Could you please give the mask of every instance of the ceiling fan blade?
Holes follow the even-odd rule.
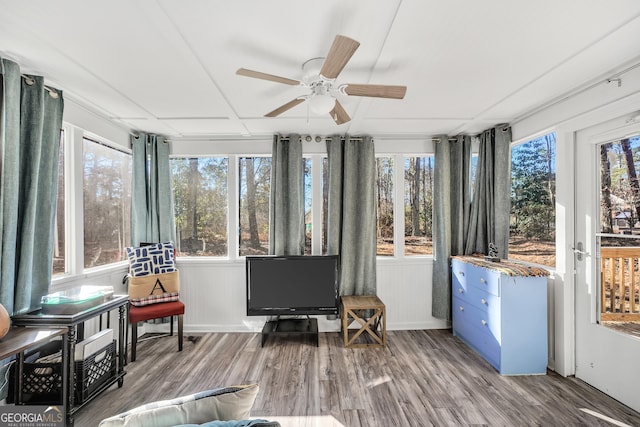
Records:
[[[300,81],[279,76],[269,74],[252,70],[241,68],[236,71],[237,75],[260,79],[291,85],[300,85],[301,83]]]
[[[330,114],[333,119],[337,125],[340,125],[347,122],[351,120],[350,116],[348,114],[342,106],[340,102],[336,99],[335,105]]]
[[[339,74],[360,45],[360,43],[350,38],[338,34],[335,38],[330,50],[321,69],[320,74],[328,79],[335,79]]]
[[[386,98],[403,99],[407,90],[406,86],[381,85],[367,84],[344,84],[341,89],[345,94],[353,96],[358,96],[373,97]]]
[[[305,96],[300,98],[297,98],[285,104],[266,114],[265,113],[265,117],[276,117],[290,109],[298,105],[306,100]]]

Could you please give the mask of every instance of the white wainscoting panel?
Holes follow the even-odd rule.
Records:
[[[246,316],[246,276],[244,260],[227,260],[188,258],[179,258],[177,264],[180,272],[181,286],[181,300],[187,305],[184,319],[186,332],[260,332],[264,324],[266,317]],[[386,305],[388,330],[433,329],[448,328],[449,324],[445,321],[431,317],[431,279],[433,262],[431,258],[421,257],[410,258],[379,258],[377,264],[377,294]],[[56,290],[83,285],[113,285],[117,293],[127,293],[121,281],[127,270],[126,264],[118,267],[85,275],[68,280],[60,280],[55,286]],[[320,331],[339,331],[340,326],[339,320],[329,320],[324,316],[317,316]],[[89,325],[87,333],[91,333],[95,325]],[[115,312],[112,316],[112,322],[118,322]],[[145,325],[151,327],[165,328],[161,325]]]
[[[186,305],[185,322],[185,332],[256,332],[261,330],[266,318],[262,317],[246,316],[246,299],[245,264],[243,260],[230,261],[226,260],[210,260],[186,259],[178,259],[181,282],[181,298]],[[431,258],[406,259],[379,259],[378,264],[378,295],[386,305],[387,315],[387,330],[414,329],[447,328],[448,323],[431,317],[431,284],[432,262]],[[323,316],[318,316],[320,331],[339,331],[339,320],[328,320]]]

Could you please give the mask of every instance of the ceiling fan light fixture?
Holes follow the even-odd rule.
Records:
[[[332,111],[335,105],[335,98],[328,94],[320,94],[311,97],[309,101],[309,108],[315,113],[319,115],[327,114]]]

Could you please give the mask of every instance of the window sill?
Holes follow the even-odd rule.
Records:
[[[53,277],[51,281],[50,291],[56,291],[70,287],[66,285],[80,281],[89,280],[106,276],[117,273],[121,273],[124,275],[128,270],[130,264],[126,261],[119,262],[84,270],[81,274],[69,274]]]

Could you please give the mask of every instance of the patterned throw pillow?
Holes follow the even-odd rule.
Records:
[[[260,387],[256,384],[227,387],[209,390],[191,395],[168,400],[153,402],[100,421],[99,427],[150,427],[173,426],[190,423],[201,424],[213,420],[244,420],[250,418],[250,412]]]
[[[131,305],[139,307],[157,303],[171,302],[179,300],[179,292],[173,292],[171,293],[166,293],[158,295],[151,295],[147,297],[143,298],[135,299],[130,299]]]
[[[172,241],[145,246],[135,247],[127,247],[126,249],[130,264],[130,276],[142,276],[152,274],[161,274],[176,271],[174,256],[174,249]]]

